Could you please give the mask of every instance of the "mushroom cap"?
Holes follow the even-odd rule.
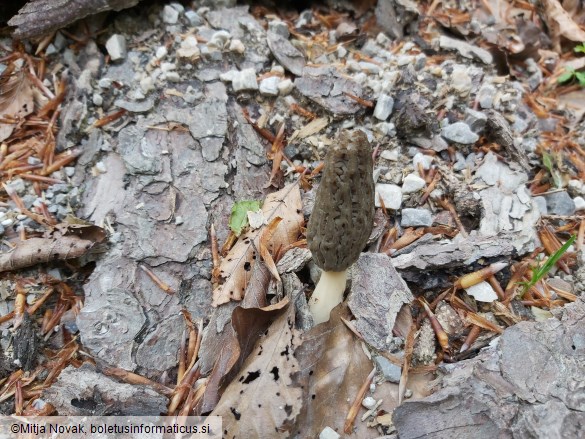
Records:
[[[341,132],[337,143],[332,146],[326,155],[322,179],[316,195],[314,207],[307,227],[307,241],[315,262],[324,271],[344,271],[357,260],[369,237],[373,226],[374,208],[374,192],[372,152],[365,133],[359,130]]]

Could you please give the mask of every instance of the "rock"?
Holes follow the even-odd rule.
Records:
[[[103,103],[103,99],[101,95],[97,93],[94,93],[92,97],[92,101],[94,105],[99,106],[101,106]]]
[[[218,48],[216,49],[222,50],[226,47],[229,41],[231,40],[232,36],[230,33],[224,30],[221,30],[214,33],[213,34],[207,44],[208,47]]]
[[[470,108],[466,108],[465,113],[466,117],[465,118],[465,122],[475,133],[480,134],[485,129],[487,122],[487,115],[481,112],[474,110]]]
[[[418,171],[419,167],[419,163],[423,169],[428,171],[431,167],[434,159],[433,156],[428,155],[421,153],[417,153],[413,158],[413,164],[414,168]]]
[[[430,138],[424,137],[410,137],[410,141],[415,145],[421,148],[427,149],[431,149],[437,152],[440,152],[448,149],[448,144],[440,135],[435,135]]]
[[[321,431],[319,435],[319,439],[339,439],[341,436],[331,428],[327,426]]]
[[[161,17],[164,23],[169,24],[176,24],[178,21],[179,16],[179,12],[177,9],[170,5],[165,5],[161,13]]]
[[[401,210],[401,227],[430,227],[433,221],[432,216],[430,211],[426,209],[406,208]]]
[[[192,60],[200,56],[200,50],[198,46],[198,41],[194,35],[188,35],[181,43],[179,48],[176,53],[179,58],[183,58],[187,59]]]
[[[389,117],[392,112],[394,104],[394,99],[390,96],[386,94],[381,94],[378,98],[374,112],[374,117],[382,121],[384,121]]]
[[[383,375],[386,380],[393,383],[399,383],[400,381],[402,371],[401,367],[391,362],[383,356],[375,356],[374,359],[375,364]]]
[[[493,57],[490,52],[477,46],[473,45],[462,40],[457,39],[442,35],[439,38],[439,46],[444,49],[449,50],[456,50],[463,56],[470,59],[477,59],[488,65],[492,63]]]
[[[24,181],[20,178],[14,178],[7,183],[7,186],[14,191],[19,195],[23,195],[26,191],[26,187]]]
[[[467,124],[463,122],[456,122],[452,124],[447,126],[442,129],[442,136],[448,140],[458,143],[465,144],[472,144],[479,140],[479,136],[471,130]]]
[[[574,215],[576,208],[575,204],[573,200],[566,191],[560,191],[544,195],[544,196],[549,214],[558,215]]]
[[[402,190],[401,188],[403,194],[408,194],[420,191],[422,189],[426,186],[425,180],[413,173],[406,176],[403,181]]]
[[[273,20],[268,23],[268,30],[281,36],[286,39],[288,39],[290,35],[290,33],[288,27],[286,23],[280,20]]]
[[[301,76],[306,63],[305,59],[302,53],[291,44],[285,37],[278,33],[268,31],[266,35],[268,46],[276,60],[286,69],[295,75]]]
[[[119,34],[114,34],[107,40],[106,45],[106,49],[112,61],[119,61],[125,59],[127,54],[126,42],[125,37]]]
[[[387,184],[379,183],[375,185],[375,207],[381,207],[379,199],[381,198],[386,208],[396,210],[400,209],[402,202],[402,191],[400,187],[396,185],[392,184]]]
[[[246,49],[245,46],[241,40],[237,39],[233,39],[230,43],[228,50],[232,52],[240,54],[244,54]]]
[[[547,203],[545,198],[541,196],[537,197],[533,197],[532,199],[534,203],[537,207],[541,215],[546,215],[548,214],[548,210]]]
[[[294,84],[293,83],[290,79],[287,78],[279,82],[278,87],[279,93],[281,96],[285,96],[291,93],[294,88]]]
[[[472,296],[478,301],[483,302],[490,303],[498,299],[497,294],[489,283],[484,281],[480,283],[464,289],[468,294]]]
[[[260,93],[264,95],[271,96],[276,96],[279,94],[279,90],[278,86],[280,82],[280,78],[276,76],[272,76],[262,80],[259,87]]]
[[[369,396],[366,396],[362,401],[362,406],[368,410],[372,409],[376,405],[376,401],[373,397]]]
[[[258,85],[254,68],[249,68],[238,72],[236,71],[232,78],[232,86],[235,92],[245,90],[258,90]]]
[[[472,81],[466,70],[463,68],[457,68],[453,70],[451,77],[451,89],[459,95],[463,97],[468,95],[472,87]]]
[[[190,26],[194,27],[201,26],[204,22],[202,18],[195,11],[189,10],[185,12],[185,16],[189,22]]]
[[[380,155],[381,158],[392,161],[397,161],[400,153],[399,148],[396,148],[392,150],[383,150]]]
[[[490,109],[493,105],[493,101],[497,91],[493,85],[489,84],[483,84],[479,90],[476,98],[480,106],[485,109]]]
[[[583,197],[579,196],[574,198],[573,197],[574,206],[575,204],[575,209],[576,211],[585,210],[585,200]]]

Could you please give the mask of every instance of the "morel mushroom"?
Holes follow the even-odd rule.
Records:
[[[346,283],[347,270],[358,258],[365,245],[373,227],[374,204],[373,160],[368,140],[364,132],[357,130],[351,132],[342,132],[337,143],[332,145],[326,156],[322,179],[317,191],[314,207],[307,227],[307,241],[315,263],[323,270],[319,281],[308,304],[316,324],[329,320],[331,310],[342,301]]]

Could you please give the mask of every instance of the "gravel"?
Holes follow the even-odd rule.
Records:
[[[384,357],[380,356],[374,357],[374,361],[376,365],[386,380],[392,383],[399,383],[400,381],[402,371],[401,367],[394,364]]]
[[[432,216],[430,211],[426,209],[408,208],[404,208],[401,212],[402,215],[401,220],[401,227],[429,227],[433,224]]]
[[[549,214],[558,215],[574,215],[576,208],[574,201],[566,191],[560,191],[545,195],[544,198],[546,201],[547,209]]]
[[[424,188],[426,184],[425,180],[413,173],[406,176],[403,181],[402,190],[402,194],[408,194],[417,192]]]
[[[466,123],[462,122],[456,122],[452,124],[447,126],[442,129],[442,136],[446,139],[458,143],[467,145],[468,144],[473,144],[479,140],[479,136],[471,130],[471,128]]]
[[[400,209],[402,202],[402,191],[400,187],[392,184],[388,184],[378,183],[375,187],[375,204],[377,208],[381,206],[379,199],[381,198],[386,208],[396,210]]]
[[[378,99],[376,106],[374,110],[374,117],[382,121],[384,121],[389,117],[392,112],[394,105],[394,99],[390,96],[386,94],[381,94]]]
[[[119,34],[114,34],[107,40],[106,45],[106,49],[110,57],[111,61],[115,62],[123,60],[126,58],[127,52],[126,41],[124,36]]]

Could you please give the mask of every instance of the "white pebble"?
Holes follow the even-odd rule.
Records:
[[[392,161],[396,161],[398,160],[399,152],[398,148],[396,148],[392,150],[385,150],[381,152],[380,156],[384,159]]]
[[[14,223],[13,219],[8,218],[10,219],[6,219],[1,222],[1,225],[5,227],[10,226]]]
[[[102,106],[103,102],[103,99],[101,95],[97,93],[94,93],[92,97],[92,101],[94,105],[98,106]]]
[[[151,76],[147,76],[140,80],[140,86],[144,94],[145,93],[146,94],[151,91],[155,89],[154,82],[154,81]]]
[[[585,199],[582,197],[578,196],[574,198],[573,201],[574,202],[576,211],[584,210],[585,208]]]
[[[291,93],[294,87],[293,83],[289,78],[282,80],[278,85],[279,94],[282,96],[285,96]]]
[[[126,56],[127,52],[126,45],[126,41],[123,35],[118,34],[114,34],[107,40],[106,45],[106,49],[112,61],[116,61],[123,60]]]
[[[230,44],[229,49],[230,52],[234,52],[239,54],[243,54],[244,53],[246,49],[244,45],[241,40],[237,39],[233,39]]]
[[[180,58],[191,59],[191,60],[199,57],[201,52],[198,46],[198,42],[195,36],[189,34],[181,43],[180,47],[177,51],[177,56]]]
[[[480,283],[472,286],[465,289],[468,294],[474,297],[477,301],[490,303],[498,299],[498,297],[496,293],[489,283],[485,281]]]
[[[362,406],[367,409],[371,409],[376,405],[376,401],[373,397],[369,396],[366,396],[362,401]]]
[[[414,173],[407,175],[404,179],[402,189],[402,193],[407,194],[418,192],[426,186],[426,181]]]
[[[165,46],[161,46],[157,48],[156,52],[155,57],[160,60],[166,56],[168,52],[166,47]]]
[[[164,23],[169,24],[175,24],[178,22],[179,12],[174,7],[170,5],[166,5],[163,9],[161,16],[162,19]]]
[[[234,91],[249,90],[258,90],[258,85],[254,68],[248,68],[236,73],[233,77],[232,82],[232,86]]]
[[[264,95],[273,96],[277,96],[279,93],[278,85],[281,79],[275,76],[271,76],[262,80],[259,87],[260,93]]]
[[[380,198],[381,198],[384,204],[385,208],[390,209],[396,210],[400,209],[402,202],[402,193],[401,188],[397,186],[392,184],[388,184],[378,183],[375,187],[375,207],[381,207]]]
[[[184,223],[184,220],[182,216],[177,216],[175,219],[175,225],[180,225]]]
[[[101,173],[105,173],[107,172],[107,168],[104,162],[102,161],[100,161],[96,163],[95,168]]]
[[[341,436],[330,427],[328,426],[323,429],[319,435],[319,439],[339,439]]]

